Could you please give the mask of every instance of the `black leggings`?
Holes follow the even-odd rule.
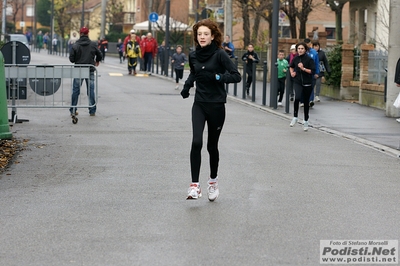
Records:
[[[298,114],[299,104],[302,98],[305,99],[309,99],[313,88],[310,84],[310,86],[304,86],[298,83],[294,82],[293,84],[293,88],[295,92],[294,111],[294,117],[298,117]],[[304,120],[308,122],[309,116],[309,104],[307,100],[304,104]]]
[[[278,95],[279,97],[278,102],[282,102],[284,94],[285,89],[285,85],[286,77],[282,78],[278,78]]]
[[[192,122],[193,136],[190,157],[192,181],[194,183],[199,182],[199,178],[201,162],[201,151],[203,143],[203,134],[205,126],[205,122],[207,122],[208,132],[207,149],[209,154],[210,170],[210,178],[217,178],[219,159],[218,143],[220,135],[225,119],[225,103],[216,103],[194,102],[192,109]]]
[[[176,75],[175,80],[176,78],[176,83],[177,83],[180,81],[178,80],[183,78],[183,69],[175,69],[175,73]]]

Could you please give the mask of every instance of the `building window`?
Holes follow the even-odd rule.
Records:
[[[29,17],[33,17],[34,15],[34,7],[32,6],[27,6],[26,9],[26,16]]]
[[[9,16],[13,15],[13,7],[9,5],[8,5],[6,9],[6,15]]]
[[[282,38],[291,38],[290,26],[282,25],[280,25],[279,28],[279,37]]]
[[[327,34],[327,39],[333,40],[331,39],[336,39],[336,29],[332,27],[326,27],[325,30]]]

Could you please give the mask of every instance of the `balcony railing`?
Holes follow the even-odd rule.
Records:
[[[123,23],[126,24],[135,24],[136,20],[135,22],[135,12],[128,12],[124,14],[124,18]]]

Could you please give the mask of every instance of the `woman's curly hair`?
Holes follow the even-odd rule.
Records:
[[[217,23],[209,19],[205,19],[201,20],[194,25],[193,28],[194,36],[193,34],[194,41],[197,47],[199,44],[197,38],[198,27],[204,26],[210,29],[211,30],[211,34],[214,38],[213,40],[217,46],[218,48],[222,48],[222,34],[219,28]]]

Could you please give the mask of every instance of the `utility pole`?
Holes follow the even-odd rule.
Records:
[[[150,20],[149,16],[152,11],[153,1],[154,0],[150,0],[149,3],[148,17],[147,15],[148,19],[148,23],[149,21],[148,26],[148,32],[151,32],[152,30],[151,24],[152,22]]]
[[[51,9],[51,30],[50,37],[48,41],[48,44],[47,45],[49,46],[48,49],[50,52],[51,55],[53,52],[53,47],[52,43],[54,31],[54,0],[52,0]]]
[[[233,41],[232,32],[232,16],[233,18],[232,11],[232,0],[225,0],[224,3],[224,27],[225,35],[229,35],[231,39],[231,41]]]
[[[6,12],[7,0],[3,0],[3,4],[2,17],[2,25],[1,40],[4,41],[4,39],[6,32]]]
[[[102,6],[101,21],[101,31],[100,36],[101,38],[105,37],[106,16],[106,12],[107,0],[102,0],[102,4],[101,8]]]
[[[277,87],[278,83],[276,62],[277,62],[278,42],[278,38],[279,16],[279,9],[280,1],[278,0],[273,0],[273,4],[272,25],[272,34],[271,57],[271,72],[270,95],[270,106],[277,110]]]
[[[84,10],[84,6],[85,0],[82,0],[82,4],[81,17],[81,28],[85,26],[84,21],[84,15],[85,11]]]
[[[164,73],[167,77],[168,75],[168,71],[169,59],[170,49],[169,38],[170,32],[169,28],[170,14],[170,0],[166,0],[166,19],[165,26],[166,24],[165,37],[165,49],[166,47],[165,54],[164,62],[165,64],[164,69],[165,71]]]

